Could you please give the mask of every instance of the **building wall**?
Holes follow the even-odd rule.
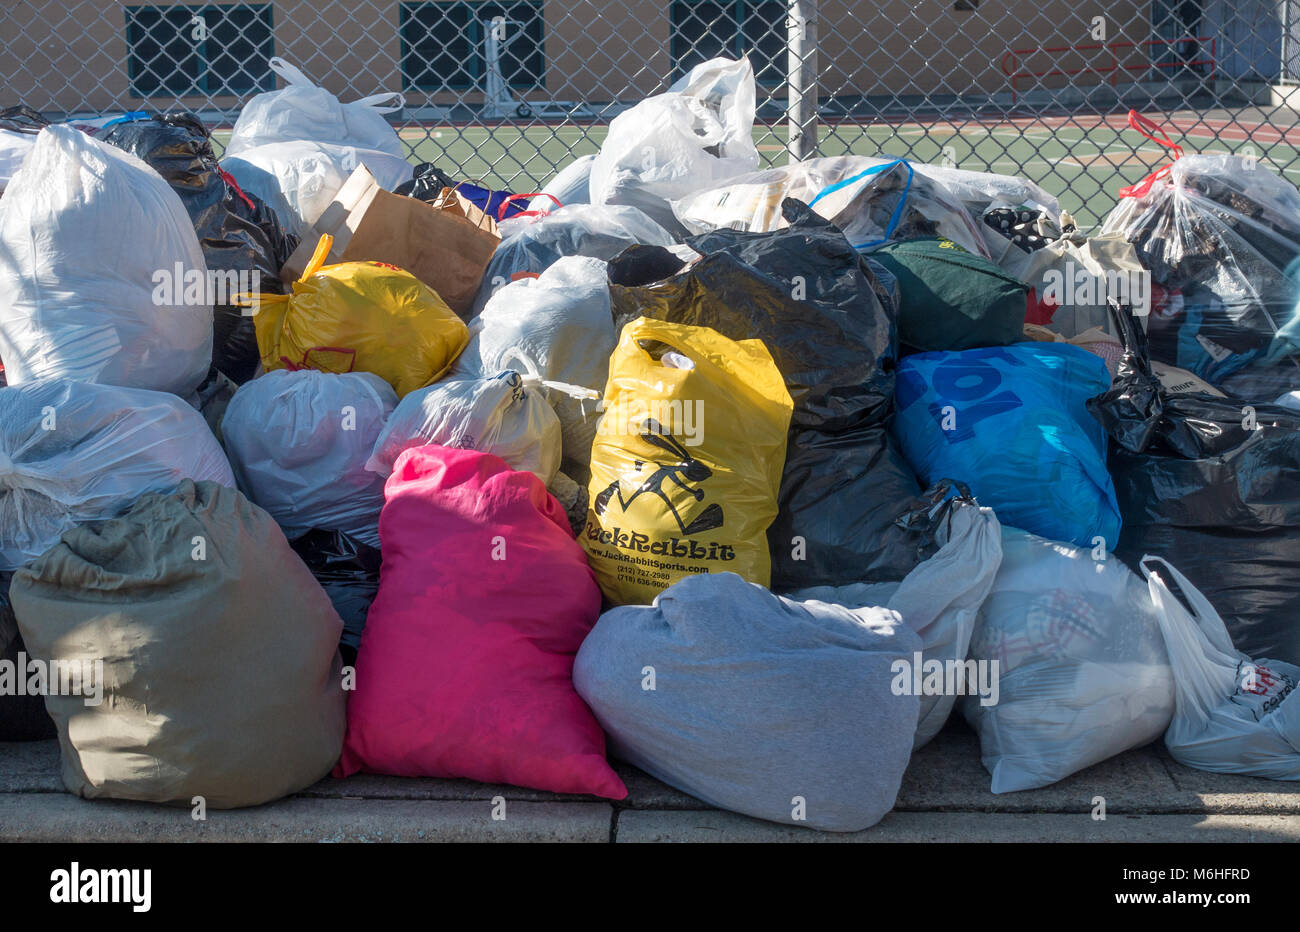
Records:
[[[821,0],[819,26],[822,94],[966,94],[1009,90],[1001,59],[1009,48],[1091,43],[1088,26],[1076,4],[1062,0],[983,0],[977,12],[953,12],[951,0],[884,0],[871,4],[842,0]],[[42,110],[80,111],[137,108],[151,102],[130,95],[123,0],[83,0],[70,9],[59,2],[2,0],[0,10],[0,74],[3,104],[21,101]],[[545,5],[546,92],[530,92],[527,97],[593,101],[632,100],[659,89],[670,71],[668,3],[657,0],[549,0]],[[404,89],[409,105],[455,102],[459,93],[428,93],[401,88],[398,3],[384,0],[284,0],[274,3],[275,50],[345,100],[386,90]],[[1136,45],[1117,58],[1104,49],[1052,56],[1024,54],[1016,65],[1038,70],[1118,67],[1145,61],[1146,50],[1135,46],[1149,37],[1145,4],[1127,0],[1106,3],[1108,41],[1129,40]],[[1038,84],[1089,83],[1111,79],[1109,74],[1082,73],[1041,79]],[[235,107],[237,97],[182,98],[182,105]],[[171,106],[173,98],[154,98],[153,105]]]

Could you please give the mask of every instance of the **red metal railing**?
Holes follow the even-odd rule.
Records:
[[[1211,35],[1173,39],[1152,39],[1139,42],[1125,40],[1112,42],[1017,49],[1008,50],[1001,58],[1001,68],[1011,81],[1014,104],[1018,99],[1018,80],[1024,78],[1042,78],[1052,76],[1070,77],[1081,74],[1093,74],[1110,77],[1112,86],[1118,86],[1120,74],[1162,68],[1181,68],[1194,65],[1209,65],[1208,77],[1213,77],[1216,67],[1216,38]],[[1090,52],[1108,53],[1111,61],[1101,64],[1085,64],[1074,68],[1056,67],[1041,71],[1033,71],[1025,67],[1023,57],[1047,54]],[[1166,62],[1151,62],[1149,49],[1154,46],[1172,46],[1190,42],[1208,43],[1210,57]],[[1120,50],[1148,49],[1146,60],[1132,64],[1121,64]]]

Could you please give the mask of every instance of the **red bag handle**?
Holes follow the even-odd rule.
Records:
[[[504,220],[506,207],[513,201],[520,199],[529,199],[540,196],[546,196],[554,202],[557,209],[564,206],[556,197],[544,192],[513,194],[502,200],[498,208],[498,220]],[[550,211],[530,210],[517,212],[514,217],[530,217],[546,215]]]
[[[1142,197],[1148,194],[1154,184],[1170,174],[1174,162],[1183,156],[1184,150],[1176,143],[1152,120],[1131,109],[1128,115],[1129,126],[1146,138],[1173,152],[1173,159],[1135,184],[1121,188],[1118,193],[1120,197]]]
[[[222,169],[218,168],[219,174],[227,185],[246,203],[250,210],[256,210],[255,204],[241,188],[234,177]]]
[[[304,353],[301,363],[296,364],[287,357],[282,355],[279,359],[289,371],[298,371],[304,369],[316,369],[308,361],[311,354],[316,352],[327,353],[335,353],[350,356],[348,368],[344,372],[353,372],[355,365],[356,350],[347,348],[322,346],[308,348]]]

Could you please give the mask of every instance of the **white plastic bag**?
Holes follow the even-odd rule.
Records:
[[[346,104],[325,89],[316,85],[297,67],[278,57],[272,57],[269,62],[271,70],[285,80],[287,88],[257,94],[243,107],[226,148],[226,155],[234,155],[258,146],[279,142],[302,140],[381,151],[400,158],[405,156],[403,146],[396,132],[382,115],[401,110],[405,103],[403,95],[396,92],[380,93]]]
[[[968,657],[982,664],[998,663],[998,698],[990,705],[977,696],[962,699],[962,712],[980,737],[982,762],[992,775],[993,794],[1042,787],[1106,759],[1154,740],[1169,726],[1174,708],[1174,683],[1155,605],[1140,579],[1112,555],[1095,561],[1089,550],[1047,540],[1004,525],[1002,562],[991,592],[980,611]]]
[[[174,394],[63,379],[38,381],[0,389],[0,571],[10,571],[28,563],[57,543],[62,533],[80,522],[112,519],[143,493],[172,490],[182,479],[211,480],[233,488],[236,484],[226,457],[201,414]]]
[[[291,141],[269,144],[241,151],[238,156],[223,158],[221,166],[233,177],[242,189],[271,206],[284,228],[300,238],[307,233],[357,167],[364,165],[384,190],[392,191],[412,178],[413,168],[405,159],[379,150],[304,141]],[[281,205],[287,205],[287,215]]]
[[[810,205],[814,212],[836,224],[855,247],[868,248],[892,239],[938,235],[955,242],[970,252],[989,258],[985,237],[960,200],[939,181],[924,174],[905,160],[847,155],[809,160],[727,179],[723,184],[711,184],[673,202],[674,213],[689,232],[702,233],[721,227],[763,233],[787,226],[780,206],[789,196]]]
[[[967,683],[961,666],[965,662],[978,611],[992,588],[1002,555],[1000,525],[991,508],[981,508],[971,498],[957,498],[936,504],[936,539],[941,548],[899,582],[867,583],[807,588],[785,594],[788,598],[803,602],[814,600],[857,609],[869,606],[883,606],[897,613],[921,637],[921,663],[910,657],[906,671],[907,693],[920,696],[920,712],[914,750],[928,743],[943,727],[957,699],[957,691],[931,691],[925,688],[925,678],[938,670],[945,677],[950,666],[954,672],[953,683],[958,689],[978,689],[979,683]]]
[[[537,389],[528,385],[518,372],[508,371],[483,379],[448,379],[407,394],[398,404],[375,443],[365,468],[385,478],[391,474],[394,461],[406,449],[431,443],[454,448],[473,449],[500,457],[514,470],[531,471],[550,486],[559,468],[561,456],[560,421]]]
[[[752,137],[755,108],[754,72],[747,58],[734,61],[719,57],[696,66],[665,93],[653,96],[615,117],[591,169],[590,190],[592,204],[622,204],[639,207],[674,235],[683,231],[668,203],[696,190],[716,186],[721,180],[756,170],[760,158]]]
[[[529,202],[529,210],[541,210],[549,212],[556,207],[551,197],[562,206],[590,203],[590,179],[593,163],[596,157],[594,153],[576,158],[556,174],[541,190],[540,194]]]
[[[600,403],[608,373],[608,362],[618,340],[611,314],[605,261],[583,257],[560,258],[538,278],[523,278],[498,290],[470,325],[470,342],[453,367],[452,378],[482,378],[510,369],[542,381],[543,391],[561,422],[563,459],[585,466],[590,461],[591,447],[600,418]]]
[[[313,528],[343,531],[374,547],[379,547],[378,518],[383,502],[383,479],[364,467],[385,422],[397,405],[397,395],[385,380],[369,372],[328,373],[311,370],[274,370],[240,387],[228,405],[222,424],[222,435],[240,491],[271,514],[291,539]]]
[[[1242,774],[1281,780],[1300,780],[1300,703],[1295,690],[1300,681],[1300,667],[1274,659],[1252,659],[1234,648],[1223,621],[1209,602],[1185,577],[1165,560],[1147,555],[1141,562],[1174,672],[1177,708],[1164,740],[1172,756],[1185,765],[1213,772]],[[1191,611],[1169,590],[1165,575],[1179,587]]]
[[[206,378],[212,359],[213,319],[205,262],[192,222],[180,198],[157,172],[136,157],[69,127],[56,125],[45,128],[6,190],[0,220],[0,353],[10,385],[42,378],[67,378],[189,395]]]
[[[0,193],[2,193],[28,153],[35,144],[36,135],[0,128]]]

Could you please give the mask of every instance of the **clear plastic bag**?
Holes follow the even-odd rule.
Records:
[[[970,252],[989,258],[989,252],[979,227],[953,192],[905,160],[856,156],[842,156],[809,160],[728,179],[725,183],[680,198],[671,205],[680,222],[694,234],[724,228],[753,232],[766,232],[783,228],[782,201],[790,197],[809,204],[816,213],[836,225],[856,248],[868,249],[890,240],[934,235],[953,241]]]
[[[1033,182],[1021,177],[960,169],[917,162],[912,164],[916,172],[942,184],[959,199],[978,226],[988,248],[989,256],[1006,271],[1023,278],[1022,269],[1032,253],[1013,242],[1014,232],[1004,228],[997,218],[1015,210],[1018,217],[1028,216],[1033,232],[1041,237],[1034,242],[1055,239],[1061,235],[1063,219],[1058,200]]]
[[[110,519],[145,492],[172,490],[182,479],[211,480],[233,488],[235,483],[228,460],[201,414],[174,394],[60,379],[0,388],[0,571],[24,566],[58,542],[61,533],[80,523]]]
[[[511,469],[531,471],[549,486],[559,469],[561,455],[560,422],[536,385],[529,385],[518,372],[506,371],[485,379],[448,379],[406,395],[388,419],[365,466],[386,479],[399,455],[408,448],[432,443],[450,448],[473,449],[500,457]]]
[[[668,203],[696,190],[713,186],[724,179],[756,170],[760,158],[752,137],[755,108],[755,80],[748,58],[735,61],[719,57],[696,66],[665,93],[650,97],[615,117],[591,169],[590,192],[592,204],[620,204],[639,207],[671,233],[683,232]]]
[[[608,261],[632,245],[672,246],[672,236],[641,210],[628,206],[579,204],[561,207],[539,216],[520,216],[502,221],[498,226],[502,239],[485,271],[482,285],[474,306],[474,313],[481,312],[493,295],[506,285],[523,279],[540,275],[561,258],[578,256]]]
[[[31,152],[6,190],[0,218],[0,353],[10,385],[46,378],[67,378],[190,395],[206,378],[212,360],[213,312],[207,287],[191,290],[194,278],[207,285],[207,268],[193,225],[180,198],[159,174],[136,157],[67,126],[51,126],[41,131]]]
[[[243,107],[226,148],[226,155],[234,155],[255,147],[271,143],[301,140],[378,150],[400,158],[404,156],[404,148],[396,132],[382,115],[403,109],[404,97],[398,92],[381,93],[345,104],[327,90],[314,84],[300,69],[280,57],[272,57],[269,63],[271,70],[286,81],[287,88],[257,94]]]
[[[374,547],[379,547],[377,524],[383,501],[383,479],[364,467],[380,433],[398,401],[394,391],[382,378],[367,372],[335,373],[274,370],[240,387],[229,404],[222,422],[222,434],[239,487],[253,502],[268,511],[291,539],[311,529],[341,530]]]
[[[1300,386],[1300,324],[1296,318],[1296,283],[1285,272],[1300,254],[1300,190],[1265,166],[1235,155],[1201,154],[1179,157],[1168,170],[1167,181],[1157,176],[1129,189],[1105,221],[1102,232],[1118,232],[1136,247],[1143,266],[1150,271],[1161,298],[1153,307],[1147,324],[1153,359],[1189,370],[1224,391],[1260,400]]]

